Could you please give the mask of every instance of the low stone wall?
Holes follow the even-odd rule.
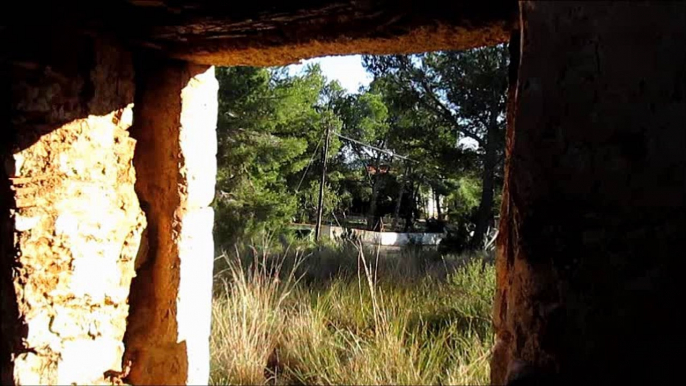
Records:
[[[344,237],[351,233],[363,243],[368,244],[387,246],[421,245],[438,246],[445,236],[445,233],[410,233],[388,232],[376,232],[358,229],[332,226],[322,226],[322,233],[332,239]]]

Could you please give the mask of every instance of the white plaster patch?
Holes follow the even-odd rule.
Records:
[[[87,168],[85,163],[83,159],[71,155],[63,152],[60,156],[60,171],[64,173],[65,175],[73,177],[76,176],[83,175]],[[78,147],[78,143],[73,146]]]
[[[37,385],[50,383],[51,375],[53,369],[51,369],[52,365],[50,359],[46,357],[40,356],[34,353],[22,353],[13,362],[14,378],[17,385]]]
[[[76,234],[78,230],[78,226],[79,222],[77,217],[70,213],[64,213],[59,215],[55,222],[55,233],[59,235],[59,234],[72,235]]]
[[[121,366],[120,362],[123,351],[123,344],[112,339],[102,338],[92,340],[88,339],[69,341],[64,342],[64,348],[61,354],[61,359],[58,365],[58,373],[57,384],[63,385],[76,384],[104,384],[103,373],[109,370],[120,370]]]
[[[108,149],[113,147],[114,143],[114,132],[115,126],[106,123],[112,120],[112,114],[103,117],[99,116],[90,116],[88,120],[93,120],[94,122],[89,123],[89,136],[92,142],[89,142],[89,146],[99,146]],[[102,123],[97,121],[103,121]]]
[[[9,176],[21,176],[21,170],[25,160],[25,156],[20,153],[17,153],[12,156],[14,162],[9,162],[6,166],[6,171]]]
[[[73,273],[70,284],[70,287],[76,296],[90,296],[93,302],[100,302],[104,301],[105,296],[111,293],[118,294],[120,278],[119,268],[116,260],[105,258],[97,243],[93,242],[90,242],[80,245],[73,261]],[[74,252],[74,246],[71,251]]]
[[[37,216],[31,217],[23,216],[19,215],[15,215],[14,219],[15,227],[16,231],[23,232],[29,230],[33,228],[37,225],[41,218]]]
[[[181,263],[180,272],[180,280],[177,301],[178,342],[186,341],[186,345],[188,353],[188,384],[203,384],[207,382],[209,375],[209,340],[211,325],[212,281],[214,254],[212,232],[214,213],[212,208],[204,208],[187,212],[182,218],[181,239],[179,243],[179,255]]]
[[[118,126],[125,130],[131,127],[133,123],[133,109],[134,105],[133,103],[129,103],[123,111],[122,115],[119,121]]]
[[[30,345],[30,347],[49,347],[55,351],[59,351],[61,344],[60,338],[53,333],[50,329],[52,318],[47,308],[42,308],[39,312],[27,319],[27,330],[26,343]]]
[[[183,160],[183,164],[181,172],[185,177],[188,190],[186,204],[188,208],[201,208],[210,204],[215,194],[217,144],[216,139],[216,129],[218,102],[217,98],[218,84],[214,74],[214,68],[210,67],[206,72],[197,75],[182,89],[182,111],[180,119],[181,126],[179,135],[179,139]]]
[[[55,306],[55,314],[50,324],[50,330],[58,335],[62,338],[76,338],[86,334],[87,330],[86,326],[84,324],[83,310],[75,310],[71,308],[60,306]]]

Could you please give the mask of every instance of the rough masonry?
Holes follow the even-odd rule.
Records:
[[[139,58],[137,68],[137,87],[134,134],[138,140],[138,150],[133,162],[139,174],[136,188],[150,224],[146,232],[148,251],[138,263],[138,275],[131,288],[131,315],[126,337],[127,359],[133,363],[129,381],[135,384],[204,384],[209,379],[209,345],[214,247],[212,235],[213,211],[209,206],[213,198],[216,175],[216,132],[218,84],[212,67],[156,58]]]
[[[0,158],[0,382],[9,384],[109,382],[104,373],[117,375],[134,384],[195,384],[207,382],[212,245],[211,232],[215,145],[216,85],[210,65],[278,65],[325,54],[406,53],[504,43],[514,36],[508,121],[507,166],[497,264],[498,279],[494,319],[497,341],[491,363],[493,383],[663,381],[679,374],[681,338],[678,314],[683,237],[686,232],[686,146],[684,89],[686,81],[686,2],[482,1],[301,0],[291,1],[256,0],[237,7],[232,3],[206,0],[112,0],[99,2],[63,1],[38,6],[30,1],[17,3],[0,17]]]
[[[134,87],[131,57],[111,42],[75,38],[73,51],[62,54],[48,66],[38,61],[24,61],[14,67],[12,90],[12,124],[15,129],[14,147],[3,163],[13,205],[9,212],[11,232],[3,233],[3,244],[12,244],[12,274],[3,285],[3,296],[16,305],[16,310],[2,309],[20,320],[14,325],[3,316],[3,345],[11,351],[12,367],[3,367],[3,383],[12,380],[18,384],[79,384],[104,382],[104,371],[120,368],[124,348],[123,341],[129,309],[128,297],[141,235],[146,223],[134,189],[135,173],[132,163],[136,141],[129,136],[133,115],[132,106]]]
[[[506,185],[503,201],[497,267],[497,290],[494,320],[498,340],[492,362],[492,383],[543,381],[572,384],[631,382],[650,383],[668,382],[676,371],[681,344],[679,302],[682,243],[686,234],[686,55],[686,3],[598,2],[545,2],[521,1],[521,32],[515,100],[511,105],[507,144],[508,157]]]

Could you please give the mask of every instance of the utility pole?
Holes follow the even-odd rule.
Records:
[[[396,227],[399,219],[400,209],[401,207],[403,194],[406,186],[409,179],[410,169],[411,171],[409,162],[405,162],[405,174],[403,179],[398,193],[398,197],[396,203],[392,225],[392,231],[396,231]]]
[[[326,129],[325,141],[323,147],[322,172],[320,181],[318,203],[317,214],[317,218],[315,230],[315,241],[319,241],[320,239],[323,208],[324,188],[326,175],[328,150],[330,134],[330,124],[327,124]]]

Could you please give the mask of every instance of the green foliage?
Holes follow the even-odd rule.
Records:
[[[306,222],[316,217],[317,206],[319,191],[319,181],[312,180],[307,187],[302,189],[298,197],[302,200],[300,213],[299,214],[298,222]],[[331,186],[331,184],[324,184],[323,216],[331,218],[336,209],[343,207],[345,204],[346,196],[340,196]]]
[[[429,191],[446,198],[442,214],[448,213],[451,220],[466,227],[480,220],[489,221],[498,210],[499,194],[503,179],[504,123],[507,53],[504,46],[496,46],[457,52],[440,52],[415,55],[364,56],[364,64],[375,77],[370,86],[353,94],[346,93],[338,83],[328,81],[316,65],[307,67],[302,73],[292,76],[283,68],[234,67],[217,69],[219,83],[218,162],[216,239],[221,246],[254,238],[265,232],[279,232],[290,222],[313,222],[315,218],[323,139],[326,129],[391,152],[404,155],[417,162],[410,162],[331,135],[325,190],[324,214],[330,220],[344,217],[351,212],[369,215],[368,223],[376,217],[397,213],[407,219],[419,213],[420,191],[425,201]],[[374,173],[379,166],[389,167],[389,173]]]
[[[459,179],[458,188],[450,193],[448,197],[448,205],[451,212],[459,216],[469,215],[479,206],[482,187],[480,179],[465,175]]]
[[[324,215],[330,218],[369,207],[373,215],[392,214],[400,196],[405,207],[397,209],[416,218],[420,192],[434,191],[445,198],[443,210],[457,226],[450,243],[457,249],[464,248],[477,215],[493,215],[499,207],[499,195],[486,200],[489,190],[499,192],[503,177],[506,50],[501,46],[458,52],[444,52],[405,56],[365,57],[365,65],[375,76],[370,87],[348,95],[337,82],[329,82],[316,65],[293,77],[283,68],[219,68],[218,163],[215,238],[220,246],[243,242],[241,258],[227,259],[217,278],[222,285],[213,302],[212,383],[254,384],[267,382],[295,384],[476,384],[488,382],[488,360],[493,342],[490,317],[495,281],[494,265],[484,260],[411,249],[388,255],[356,248],[349,244],[313,246],[311,241],[299,240],[285,227],[292,222],[313,222],[316,213],[324,133],[327,129],[417,161],[412,163],[331,136],[325,188]],[[278,241],[283,245],[283,254],[277,257],[268,250]],[[259,249],[244,245],[255,238],[265,244]],[[371,173],[381,165],[389,166],[389,173]]]
[[[459,222],[472,221],[482,225],[474,235],[475,240],[481,238],[486,224],[490,223],[497,210],[503,175],[505,114],[507,81],[507,48],[502,45],[461,51],[438,52],[413,55],[364,56],[364,65],[376,76],[371,88],[382,92],[391,113],[393,125],[391,145],[422,161],[413,170],[413,179],[427,185],[453,203],[451,219]],[[474,203],[475,184],[471,181],[476,174],[480,179],[477,209]],[[469,211],[475,212],[475,216],[467,216]]]
[[[215,202],[217,213],[216,239],[221,246],[253,237],[264,231],[277,231],[297,217],[309,217],[316,202],[310,190],[321,164],[318,160],[306,171],[312,160],[317,158],[326,126],[336,129],[341,124],[325,104],[325,94],[335,92],[337,86],[326,82],[319,67],[312,66],[299,76],[287,76],[284,69],[271,69],[244,67],[221,68],[216,71],[220,86],[218,132],[219,143],[218,156],[219,167],[217,184],[218,198]],[[335,154],[341,143],[335,139],[330,142],[331,152]]]

